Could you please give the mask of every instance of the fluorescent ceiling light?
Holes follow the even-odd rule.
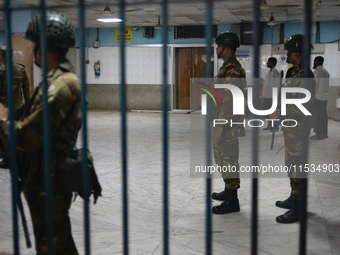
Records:
[[[122,20],[118,18],[98,18],[97,21],[109,23],[121,22]]]

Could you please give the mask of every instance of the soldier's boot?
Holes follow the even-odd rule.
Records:
[[[227,198],[227,189],[224,189],[224,190],[218,193],[219,192],[213,192],[211,198],[212,196],[212,199],[220,201],[225,201]]]
[[[278,207],[282,208],[289,209],[291,208],[293,203],[293,199],[291,195],[288,198],[282,201],[276,201],[275,205]]]
[[[227,197],[226,199],[221,205],[215,206],[212,208],[212,213],[217,214],[226,214],[234,212],[239,212],[240,210],[239,201],[237,195],[237,190],[234,190],[226,189]]]
[[[299,200],[295,199],[293,199],[292,205],[289,211],[288,211],[281,215],[276,217],[276,221],[279,223],[293,223],[299,221]]]

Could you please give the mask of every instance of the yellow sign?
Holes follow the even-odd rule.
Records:
[[[125,42],[132,42],[133,40],[133,32],[132,28],[125,28]],[[118,28],[115,28],[115,42],[119,42],[120,40],[120,28],[116,27]]]

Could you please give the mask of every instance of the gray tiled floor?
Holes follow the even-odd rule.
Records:
[[[162,115],[158,113],[129,113],[128,117],[129,221],[129,247],[131,255],[163,255],[162,216]],[[170,254],[175,255],[205,254],[205,178],[190,178],[190,119],[196,117],[188,114],[169,114],[169,151],[170,247]],[[103,188],[103,196],[96,205],[91,205],[91,254],[98,255],[122,254],[122,202],[120,136],[120,115],[116,112],[90,112],[88,121],[89,125],[89,143]],[[340,254],[340,182],[338,175],[310,174],[308,194],[308,217],[307,254],[330,255]],[[287,197],[290,191],[288,178],[259,178],[259,207],[258,254],[273,255],[299,254],[299,224],[282,225],[275,223],[275,217],[285,211],[274,206],[275,200]],[[240,195],[241,212],[228,215],[213,215],[213,254],[241,255],[250,254],[251,208],[251,189],[252,179],[242,175]],[[0,255],[12,253],[12,224],[9,174],[7,170],[0,169]],[[340,131],[339,122],[329,121],[329,138],[321,141],[310,141],[310,163],[337,164],[340,152]],[[282,132],[277,133],[273,151],[269,149],[271,134],[261,130],[259,147],[260,163],[276,165],[283,164],[283,150],[275,154],[283,144]],[[84,254],[83,231],[83,201],[79,198],[72,204],[71,213],[74,235],[80,254]],[[248,127],[246,137],[240,139],[240,165],[251,165],[251,132]],[[34,255],[34,249],[26,249],[20,224],[21,255]],[[224,186],[219,174],[215,174],[213,180],[213,190],[220,191]],[[32,228],[29,220],[29,229],[33,241]],[[213,206],[219,202],[213,201]]]

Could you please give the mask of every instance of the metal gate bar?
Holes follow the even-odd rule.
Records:
[[[86,21],[85,12],[85,7],[84,0],[79,0],[79,13],[78,26],[80,33],[79,39],[80,59],[80,68],[81,90],[81,105],[82,127],[82,155],[87,155],[88,143],[87,115],[87,105],[86,101],[87,89],[86,81],[85,52],[85,34],[86,36],[85,27],[85,19]],[[90,227],[90,219],[89,200],[84,199],[84,232],[85,254],[90,255],[91,246]],[[82,164],[83,170],[83,178],[84,196],[89,197],[88,195],[90,191],[88,185],[84,184],[89,183],[88,166],[87,162],[84,157]]]
[[[205,225],[206,233],[206,254],[208,255],[212,254],[212,235],[213,231],[212,226],[212,211],[211,213],[212,203],[210,198],[212,187],[212,181],[210,173],[207,172],[206,177],[206,227]],[[207,60],[211,59],[212,55],[212,35],[213,5],[213,1],[209,0],[206,0],[206,14],[207,12],[206,21],[206,27],[205,25],[206,30],[205,34],[206,38],[206,56]],[[211,159],[212,149],[212,130],[211,126],[212,120],[212,116],[208,115],[206,119],[206,162],[207,166],[211,165],[212,157]],[[205,77],[208,78],[212,78],[213,74],[211,71],[212,64],[210,60],[206,62]]]
[[[12,15],[12,9],[10,5],[10,0],[5,0],[4,4],[5,18],[5,28],[6,32],[5,37],[8,43],[8,47],[6,51],[6,57],[7,63],[5,64],[9,67],[6,71],[7,77],[7,93],[9,113],[9,122],[10,120],[9,129],[9,139],[10,143],[9,148],[10,163],[10,167],[12,195],[12,217],[13,239],[13,249],[15,254],[19,254],[19,243],[18,220],[18,215],[17,206],[19,193],[19,189],[17,179],[17,173],[18,175],[16,160],[16,137],[14,134],[14,121],[15,117],[14,96],[11,89],[14,83],[13,80],[13,66],[8,63],[12,63],[12,42],[11,31],[12,31],[10,23]]]
[[[46,16],[46,7],[45,0],[40,0],[40,13],[39,11],[41,17],[40,22],[40,34],[41,32],[40,42],[42,55],[41,59],[42,81],[43,109],[43,145],[44,149],[43,153],[44,161],[43,159],[44,175],[45,189],[46,193],[45,200],[45,207],[47,226],[46,225],[47,236],[47,240],[48,254],[53,255],[54,246],[53,241],[53,235],[54,231],[52,221],[53,223],[52,198],[53,195],[51,187],[51,177],[49,169],[50,163],[50,141],[49,118],[48,91],[48,86],[47,75],[48,71],[47,52],[47,42],[45,38],[46,32],[46,26],[45,22]]]
[[[163,113],[163,168],[163,254],[166,255],[170,254],[169,239],[169,197],[168,193],[169,181],[168,175],[169,165],[169,157],[168,126],[168,96],[167,92],[168,74],[168,45],[168,0],[162,0],[162,11],[163,23],[164,27],[162,30],[162,45],[163,43],[162,51],[163,59],[162,68],[163,80],[162,89],[163,104],[162,102]]]
[[[121,96],[121,132],[122,154],[122,183],[123,209],[122,213],[123,221],[123,251],[125,255],[129,255],[129,237],[128,233],[129,229],[128,222],[128,166],[127,143],[127,101],[126,80],[126,76],[125,65],[126,67],[125,58],[125,37],[123,36],[125,33],[125,0],[120,0],[119,12],[122,20],[120,24],[120,48],[121,84],[120,88]]]
[[[299,247],[299,255],[306,255],[307,235],[307,203],[308,173],[306,172],[301,180],[301,187],[300,210],[299,214],[300,222]],[[310,54],[311,50],[309,46],[310,46],[312,17],[312,1],[304,0],[304,31],[305,39],[304,37],[303,58],[303,79],[309,78]],[[301,158],[300,162],[303,167],[308,162],[309,140],[309,132],[301,132]],[[302,123],[301,130],[309,130],[309,122],[307,116],[302,116]],[[305,84],[308,82],[304,82],[303,87],[307,88],[309,84]]]
[[[260,0],[254,0],[253,3],[254,12],[253,23],[253,47],[254,51],[253,66],[253,84],[255,88],[253,92],[253,102],[255,103],[256,109],[259,109],[259,94],[260,88],[259,79],[259,70],[260,48],[260,37],[259,39],[260,31]],[[258,173],[254,172],[252,178],[252,196],[251,231],[251,255],[257,255],[258,249],[258,181]],[[259,129],[255,127],[251,129],[253,133],[252,140],[252,166],[258,166],[259,162]]]

